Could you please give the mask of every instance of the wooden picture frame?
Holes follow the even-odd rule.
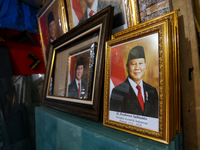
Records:
[[[50,46],[53,41],[58,38],[65,33],[68,32],[68,26],[66,12],[65,7],[64,0],[51,0],[46,3],[45,3],[40,11],[37,15],[37,18],[38,22],[42,48],[45,65],[46,66],[50,49]]]
[[[126,1],[120,0],[108,1],[94,0],[89,2],[86,0],[66,0],[67,5],[67,9],[69,20],[69,25],[70,29],[74,28],[74,27],[82,22],[88,18],[89,18],[90,14],[89,13],[90,9],[88,9],[90,4],[91,9],[94,10],[94,14],[98,12],[109,5],[112,5],[114,8],[114,17],[113,22],[112,33],[115,33],[128,28],[139,23],[139,13],[137,0],[130,0]]]
[[[49,59],[46,71],[44,85],[42,104],[63,111],[83,117],[93,120],[98,121],[102,118],[103,87],[103,79],[104,57],[105,41],[110,39],[111,33],[111,26],[113,11],[113,7],[109,6],[86,21],[71,30],[52,43],[54,45],[50,51]],[[73,94],[69,96],[67,91],[71,88],[70,85],[73,80],[76,84],[75,78],[79,83],[79,78],[85,82],[86,86],[82,87],[80,92],[84,95],[86,92],[86,96],[72,96]],[[84,70],[81,77],[77,71],[80,66],[84,66]],[[79,85],[75,85],[76,89],[74,88],[69,92],[73,93],[78,92]],[[79,63],[79,58],[81,58],[86,63]],[[68,80],[72,78],[68,76],[75,76],[70,82]],[[76,70],[71,72],[70,70]],[[80,82],[82,85],[84,84]],[[86,91],[81,90],[83,89]]]
[[[110,127],[157,141],[162,143],[169,144],[176,132],[178,123],[175,119],[178,115],[176,110],[177,106],[180,107],[178,103],[178,93],[174,93],[178,91],[179,85],[173,83],[179,81],[178,69],[174,67],[174,64],[177,68],[178,60],[178,51],[175,47],[173,39],[175,39],[176,44],[178,43],[177,36],[177,32],[174,33],[170,20],[165,17],[161,16],[157,22],[151,20],[149,21],[120,32],[113,35],[113,39],[107,42],[106,43],[105,73],[104,90],[104,108],[103,125]],[[136,84],[143,83],[142,95],[144,103],[140,106],[137,89],[134,91],[133,80]],[[133,62],[130,60],[140,60],[141,58],[143,62]],[[132,70],[134,65],[138,71],[137,73]],[[138,73],[140,69],[144,73],[142,74]],[[155,90],[158,93],[156,97]],[[143,50],[144,54],[141,54]],[[119,74],[116,72],[122,72]]]

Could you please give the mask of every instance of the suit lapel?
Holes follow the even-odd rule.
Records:
[[[80,23],[86,20],[87,18],[87,8],[81,19],[79,22]]]
[[[76,95],[79,95],[77,86],[75,81],[74,79],[73,84],[75,91]]]
[[[143,81],[144,94],[145,98],[144,112],[144,114],[148,114],[149,108],[148,109],[150,101],[148,99],[148,89],[145,82]]]

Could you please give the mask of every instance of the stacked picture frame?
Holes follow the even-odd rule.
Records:
[[[114,34],[112,39],[106,42],[105,72],[104,91],[104,109],[103,124],[106,126],[144,137],[167,144],[170,144],[170,142],[176,133],[180,133],[180,76],[178,30],[178,12],[175,11],[159,17],[137,25],[130,28]],[[143,96],[144,100],[143,111],[138,97],[131,82],[133,81],[138,82],[138,78],[142,82],[144,95]],[[134,62],[130,62],[129,57],[133,60],[144,60],[144,61]],[[146,53],[142,56],[141,52]]]
[[[119,130],[167,144],[169,144],[176,133],[180,133],[180,75],[178,25],[178,11],[174,11],[164,15],[139,24],[139,17],[137,0],[129,1],[114,1],[100,2],[96,3],[96,9],[89,18],[82,18],[86,15],[89,15],[88,2],[80,0],[52,0],[43,6],[37,17],[40,30],[41,43],[44,56],[46,63],[46,71],[44,80],[43,97],[40,103],[46,106],[89,119],[97,121],[103,121],[103,125]],[[123,21],[123,25],[115,26],[120,17]],[[101,8],[97,7],[101,4]]]

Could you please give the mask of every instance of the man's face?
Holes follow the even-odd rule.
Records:
[[[76,77],[79,81],[80,80],[83,74],[84,69],[83,65],[79,65],[78,67],[77,65],[76,72]]]
[[[56,26],[55,21],[53,21],[49,23],[49,32],[50,36],[54,41],[56,37]]]
[[[146,70],[146,66],[145,59],[143,58],[140,58],[136,59],[131,59],[128,64],[127,69],[128,73],[130,78],[138,84],[139,84],[142,79],[143,76]]]

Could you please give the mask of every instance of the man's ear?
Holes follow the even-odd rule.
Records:
[[[127,73],[129,69],[127,64],[126,63],[126,67]]]

